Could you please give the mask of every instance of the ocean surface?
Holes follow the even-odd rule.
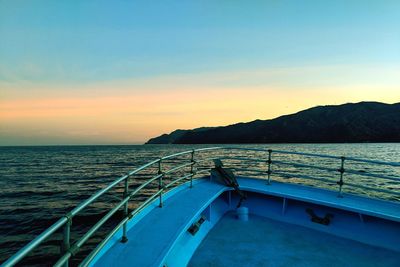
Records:
[[[133,145],[131,146],[60,146],[26,147],[0,147],[0,263],[5,260],[78,204],[112,181],[145,163],[166,155],[195,148],[206,147],[205,145]],[[262,145],[237,145],[237,147],[272,149],[344,156],[349,156],[367,159],[396,162],[400,162],[400,143],[371,144],[284,144]],[[272,163],[272,171],[279,171],[287,173],[286,175],[272,175],[270,179],[323,187],[334,190],[339,189],[336,183],[340,173],[276,164]],[[78,240],[88,228],[100,219],[122,196],[123,187],[118,187],[101,198],[73,220],[72,241]],[[399,196],[367,190],[367,187],[400,192],[399,182],[345,173],[344,180],[353,186],[344,185],[343,189],[344,193],[362,194],[394,201],[400,201]],[[57,233],[26,258],[21,264],[32,266],[49,266],[54,264],[60,252],[62,233]],[[313,158],[294,155],[281,155],[273,153],[273,160],[288,161],[304,164],[316,165],[336,169],[340,168],[340,161],[335,159]],[[380,174],[392,177],[400,177],[400,168],[360,163],[345,162],[345,169],[353,169],[361,174],[370,173]],[[224,159],[224,164],[237,169],[237,174],[266,178],[265,173],[254,173],[240,169],[250,169],[267,170],[266,161],[254,162]],[[122,216],[121,212],[113,217],[82,249],[72,260],[72,266],[76,265],[101,239],[107,232]],[[199,153],[196,159],[205,159],[209,157],[226,157],[243,156],[267,160],[267,153],[235,151],[228,152],[212,151]],[[157,173],[157,166],[131,178],[129,189],[133,189]],[[144,190],[130,203],[130,210],[134,208],[157,190],[158,183],[154,183]],[[178,163],[187,163],[191,155],[187,155],[167,161],[163,165],[163,171]],[[299,178],[296,174],[324,178],[327,182]],[[207,170],[211,165],[208,161],[204,161],[196,166],[198,170]],[[166,178],[166,183],[190,170],[185,168],[181,173]],[[365,188],[357,188],[358,184]]]

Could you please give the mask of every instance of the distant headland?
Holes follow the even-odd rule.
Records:
[[[203,127],[190,130],[178,130],[151,139],[145,144],[223,144],[256,143],[335,143],[358,142],[400,142],[400,103],[390,104],[375,102],[362,102],[358,103],[350,103],[339,105],[318,106],[295,113],[268,120],[257,120],[249,122],[217,127]]]

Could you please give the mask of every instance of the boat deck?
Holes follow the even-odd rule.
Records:
[[[400,253],[382,248],[367,245],[300,226],[276,221],[251,214],[249,221],[245,222],[238,220],[233,212],[228,212],[214,227],[208,234],[194,254],[188,266],[192,267],[215,266],[238,266],[242,267],[247,266],[302,266],[307,267],[318,266],[338,266],[387,267],[400,267]]]
[[[270,185],[259,185],[266,182],[262,180],[247,178],[239,178],[238,180],[240,185],[244,190],[288,198],[332,207],[336,208],[349,210],[354,212],[390,220],[400,222],[400,211],[399,204],[397,203],[362,197],[344,194],[344,197],[339,198],[337,192],[323,189],[278,182],[274,182]]]
[[[153,208],[128,231],[128,243],[117,242],[99,256],[94,265],[99,266],[158,266],[163,263],[164,259],[175,243],[178,237],[184,233],[194,218],[200,215],[201,210],[206,207],[223,192],[229,190],[226,186],[211,182],[207,179],[200,179],[191,189],[187,187],[173,194],[169,198],[165,199],[163,208],[158,208],[156,202],[152,204]],[[397,204],[353,196],[346,196],[342,198],[338,198],[335,192],[314,188],[276,182],[267,186],[265,180],[246,178],[238,178],[239,185],[245,190],[295,199],[350,210],[384,218],[389,218],[395,221],[400,221],[400,210]]]
[[[98,260],[96,266],[139,266],[143,267],[160,265],[178,237],[183,232],[189,227],[189,223],[203,207],[208,205],[227,188],[223,185],[206,182],[205,181],[194,184],[193,188],[187,188],[178,192],[171,197],[165,200],[162,208],[156,207],[150,212],[134,227],[127,232],[128,242],[124,243],[117,242],[110,250],[106,252],[102,258]]]

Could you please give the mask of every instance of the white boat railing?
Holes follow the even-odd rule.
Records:
[[[118,223],[86,258],[81,262],[79,266],[87,266],[111,238],[122,228],[121,243],[128,242],[127,235],[127,222],[145,208],[157,198],[159,207],[163,207],[163,193],[184,181],[189,181],[189,187],[193,187],[193,177],[210,172],[210,168],[196,170],[195,166],[201,163],[210,163],[213,159],[234,160],[245,162],[252,162],[265,163],[263,169],[242,168],[238,167],[233,169],[240,171],[259,173],[266,175],[266,184],[271,184],[272,174],[283,177],[290,176],[300,179],[320,181],[326,183],[333,183],[329,179],[302,174],[295,174],[279,170],[272,170],[272,165],[289,166],[295,168],[305,168],[338,174],[336,183],[338,187],[338,197],[343,197],[343,185],[373,191],[380,192],[396,196],[400,196],[399,190],[391,190],[373,187],[351,182],[345,182],[344,174],[348,173],[354,175],[400,182],[400,177],[389,176],[344,168],[346,162],[357,162],[395,167],[400,167],[400,162],[387,162],[338,156],[256,148],[230,147],[209,147],[180,152],[157,159],[143,165],[112,182],[107,186],[94,194],[57,221],[1,265],[5,267],[14,266],[51,236],[62,230],[63,238],[60,246],[61,254],[54,266],[68,266],[72,257],[77,254],[88,240],[115,214],[119,211],[123,210],[123,217]],[[124,189],[122,199],[80,238],[71,245],[71,229],[73,218],[86,208],[112,189],[122,185]],[[291,155],[338,160],[338,168],[292,162],[288,162],[281,159],[274,159],[274,155]],[[129,203],[142,189],[154,182],[158,182],[158,190],[133,210],[129,211]],[[132,177],[151,167],[157,167],[158,173],[130,192],[129,186]],[[163,168],[163,162],[185,155],[190,155],[189,161],[165,170]],[[262,158],[217,154],[218,151],[230,152],[235,151],[246,152],[246,151],[262,153]],[[191,167],[188,172],[165,184],[164,177],[178,172],[187,167]],[[212,157],[196,159],[196,153],[212,151]]]

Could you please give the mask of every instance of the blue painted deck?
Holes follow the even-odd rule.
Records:
[[[400,253],[393,251],[363,244],[358,242],[342,238],[307,228],[260,217],[252,214],[248,222],[238,221],[234,213],[228,212],[212,229],[197,249],[188,266],[193,267],[206,267],[210,266],[221,267],[228,266],[232,267],[275,266],[319,267],[323,266],[340,267],[346,266],[359,267],[400,267]]]
[[[343,198],[337,198],[337,192],[322,189],[277,182],[274,182],[270,185],[265,185],[265,181],[257,179],[245,178],[239,178],[238,180],[241,188],[245,190],[278,196],[299,200],[312,203],[319,204],[360,213],[363,214],[400,222],[400,205],[397,203],[345,194]]]
[[[194,220],[199,216],[201,211],[222,193],[231,189],[222,185],[211,182],[207,179],[203,179],[195,184],[191,190],[186,184],[182,190],[178,191],[165,200],[163,208],[154,207],[129,230],[127,234],[129,241],[125,244],[117,242],[95,262],[95,266],[160,266],[176,243],[180,236],[187,234],[186,230]],[[400,218],[400,209],[398,204],[348,195],[343,198],[338,198],[337,193],[326,190],[276,182],[268,186],[264,180],[245,178],[239,178],[238,182],[243,190],[250,191],[304,201],[353,211],[399,222]]]
[[[187,188],[178,192],[171,197],[165,200],[162,208],[156,207],[148,214],[134,227],[127,232],[128,242],[124,244],[118,242],[101,258],[95,266],[156,266],[160,265],[178,237],[183,232],[188,228],[193,217],[196,217],[200,210],[208,205],[227,188],[222,185],[205,181],[195,184],[191,189],[185,185]]]

